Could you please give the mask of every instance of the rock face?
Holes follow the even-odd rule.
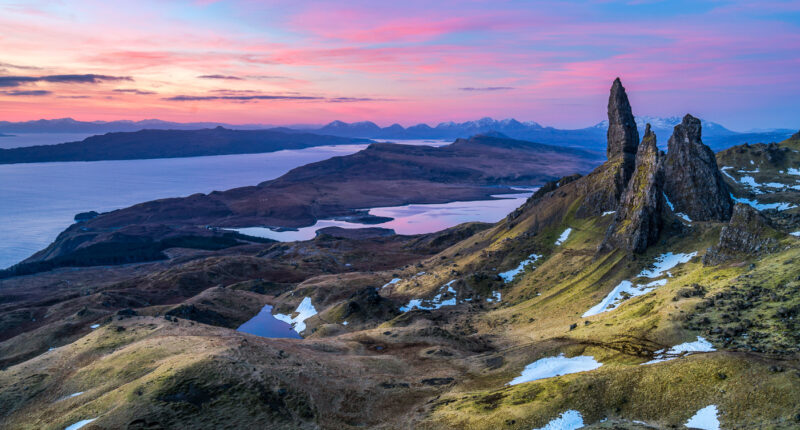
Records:
[[[608,115],[609,127],[607,133],[607,159],[612,160],[622,156],[624,164],[623,185],[627,183],[635,167],[635,161],[639,140],[638,130],[626,92],[619,78],[616,78],[612,85],[608,105]]]
[[[657,241],[663,225],[662,212],[665,205],[663,195],[663,156],[657,147],[655,134],[651,132],[649,123],[646,128],[645,135],[636,155],[635,164],[635,169],[617,209],[614,220],[610,226],[603,244],[600,248],[623,248],[631,252],[642,252],[650,245]]]
[[[732,216],[728,225],[722,228],[718,244],[710,248],[702,260],[705,265],[716,265],[739,256],[752,256],[770,252],[775,249],[782,234],[772,228],[768,220],[755,209],[748,205],[739,203],[735,205]]]
[[[635,168],[636,156],[639,140],[638,131],[628,98],[619,78],[616,78],[612,85],[608,103],[608,114],[609,126],[607,134],[607,162],[592,174],[595,183],[587,194],[582,205],[577,209],[576,216],[580,218],[599,215],[604,212],[614,210],[617,206]]]
[[[687,214],[693,221],[726,221],[730,219],[733,205],[728,188],[718,167],[714,154],[709,147],[703,144],[701,138],[701,123],[699,119],[687,114],[680,124],[676,125],[668,144],[668,150],[664,164],[665,181],[664,185],[665,193],[673,204],[676,212]]]

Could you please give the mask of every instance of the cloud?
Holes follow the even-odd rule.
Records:
[[[113,92],[121,93],[125,93],[139,95],[151,95],[156,94],[155,92],[143,90],[135,89],[114,89]]]
[[[241,101],[276,100],[313,100],[334,103],[362,102],[375,101],[386,101],[390,99],[383,99],[360,97],[328,97],[297,95],[276,95],[258,94],[257,92],[248,90],[213,90],[214,93],[219,93],[219,95],[203,95],[199,96],[189,95],[179,95],[171,97],[163,98],[163,100],[172,101],[211,101],[218,100]]]
[[[458,90],[465,91],[484,92],[499,91],[503,91],[516,89],[513,87],[497,86],[495,87],[462,87]]]
[[[70,96],[57,96],[57,98],[64,99],[87,99],[91,98],[90,96],[86,95],[74,95]]]
[[[197,78],[206,79],[229,80],[244,80],[241,78],[236,76],[226,75],[212,74],[214,75],[201,75]]]
[[[55,83],[87,83],[94,84],[106,81],[132,81],[132,77],[122,76],[114,76],[90,74],[67,74],[63,75],[33,76],[0,76],[0,87],[16,87],[28,83],[42,82]]]
[[[19,90],[15,91],[2,91],[2,94],[10,96],[43,96],[52,94],[52,91],[40,90]]]
[[[0,67],[11,69],[28,70],[38,70],[42,68],[31,66],[26,66],[15,64],[3,62],[0,62]]]
[[[355,102],[376,101],[388,101],[389,99],[364,98],[353,97],[336,97],[327,99],[328,102],[337,103]]]
[[[232,95],[210,96],[201,96],[180,95],[166,98],[163,100],[172,101],[198,101],[221,100],[247,101],[254,100],[323,100],[323,97],[307,96],[296,96],[274,95]]]

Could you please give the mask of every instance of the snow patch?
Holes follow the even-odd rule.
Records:
[[[787,174],[794,175],[800,175],[800,168],[788,168],[786,172]]]
[[[535,430],[576,430],[584,427],[583,418],[579,411],[573,410],[567,410],[558,417],[552,420],[546,425]]]
[[[734,167],[728,166],[724,166],[720,168],[720,171],[725,175],[735,182],[737,181],[736,179],[727,172],[726,171],[727,169],[731,169]]]
[[[628,280],[621,281],[602,301],[585,312],[582,316],[584,318],[596,315],[614,309],[624,301],[630,298],[643,295],[652,291],[658,287],[666,285],[668,279],[660,279],[646,283],[635,284]],[[668,252],[657,257],[651,269],[646,269],[639,273],[638,277],[648,278],[652,279],[664,276],[671,277],[671,274],[667,271],[678,265],[687,262],[697,255],[697,252],[685,254],[681,253],[675,254]]]
[[[96,329],[100,327],[100,324],[94,324],[89,327],[92,329]]]
[[[796,237],[800,237],[800,231],[795,231],[797,232],[792,232],[789,234]]]
[[[313,316],[317,314],[317,312],[312,303],[310,297],[305,297],[295,311],[298,315],[293,318],[289,315],[283,314],[277,314],[273,315],[276,319],[290,324],[297,333],[301,334],[306,328],[305,321]]]
[[[661,277],[666,272],[667,276],[671,277],[671,274],[666,270],[669,270],[680,264],[686,263],[697,255],[697,251],[687,254],[681,253],[673,254],[672,252],[668,252],[657,257],[653,265],[653,268],[644,270],[638,275],[639,277],[656,278]]]
[[[602,363],[598,362],[591,356],[578,356],[570,358],[566,358],[563,353],[558,356],[542,358],[526,366],[523,370],[520,376],[512,380],[508,385],[513,385],[556,376],[593,370],[602,366]]]
[[[537,254],[531,254],[528,258],[519,263],[517,267],[511,270],[504,272],[500,273],[499,275],[504,281],[506,283],[512,282],[518,275],[524,271],[526,267],[535,263],[542,256]]]
[[[672,212],[677,216],[685,221],[689,223],[693,222],[692,221],[689,216],[681,212],[675,212],[674,206],[665,193],[662,193],[666,203]]]
[[[704,430],[720,430],[720,424],[718,418],[718,411],[716,405],[710,405],[701,409],[692,417],[685,424],[686,427]]]
[[[643,364],[645,365],[650,364],[667,361],[686,355],[689,355],[696,352],[711,352],[716,351],[712,344],[703,337],[697,336],[697,340],[693,342],[687,342],[673,346],[668,351],[658,351],[654,359]]]
[[[439,293],[430,300],[426,300],[428,304],[423,305],[423,299],[411,299],[407,305],[400,307],[400,312],[407,312],[416,308],[423,310],[431,310],[438,309],[444,306],[451,306],[456,305],[456,291],[451,285],[457,280],[452,280],[442,286]],[[447,300],[443,298],[448,295],[453,296]]]
[[[394,278],[388,282],[381,287],[381,289],[386,288],[386,287],[397,283],[401,281],[401,278]]]
[[[492,293],[492,296],[487,298],[487,302],[500,302],[501,300],[501,293],[502,292],[496,291]]]
[[[572,230],[571,228],[566,228],[568,229],[564,230],[557,240],[556,239],[555,245],[558,246],[562,245],[567,239],[569,236]]]
[[[797,206],[790,203],[766,203],[762,204],[754,200],[750,200],[745,198],[737,198],[731,194],[731,198],[735,201],[739,203],[747,204],[758,210],[762,210],[775,209],[779,211],[784,211],[793,208]]]
[[[601,216],[604,216],[616,213],[616,211],[605,211],[607,212],[603,212]]]
[[[85,392],[78,392],[59,398],[56,402],[76,397],[83,394]]]
[[[64,429],[66,430],[75,430],[79,429],[92,422],[96,420],[98,418],[91,418],[93,419],[88,419],[80,421],[69,426]]]
[[[343,321],[342,324],[343,326],[347,326],[348,324],[348,322],[347,321]]]

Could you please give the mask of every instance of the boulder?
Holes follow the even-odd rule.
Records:
[[[687,114],[680,124],[676,125],[668,143],[668,149],[664,164],[664,191],[674,207],[674,212],[687,214],[693,221],[728,221],[731,216],[733,205],[729,190],[718,167],[715,156],[709,147],[703,144],[701,138],[701,123],[699,119]]]

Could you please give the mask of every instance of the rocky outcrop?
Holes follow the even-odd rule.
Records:
[[[608,115],[609,127],[607,133],[607,156],[610,161],[621,156],[624,162],[623,175],[623,185],[627,183],[635,167],[635,161],[639,140],[639,136],[636,124],[628,98],[619,78],[616,78],[612,85],[608,105]]]
[[[664,187],[666,195],[674,206],[674,211],[688,215],[694,221],[726,221],[730,219],[733,205],[728,188],[718,167],[715,156],[709,147],[703,144],[701,138],[701,123],[699,119],[687,114],[680,124],[676,125],[668,143],[668,149],[664,165],[665,180]]]
[[[748,205],[739,203],[735,205],[730,221],[721,231],[718,244],[711,247],[703,258],[703,264],[708,265],[716,265],[737,257],[751,257],[771,252],[777,248],[781,233],[772,228],[768,219],[762,215],[759,211]]]
[[[635,168],[636,156],[639,140],[638,131],[628,98],[619,78],[616,78],[612,85],[608,102],[608,116],[609,126],[607,134],[607,162],[593,173],[593,182],[582,204],[576,212],[576,216],[580,218],[599,215],[604,212],[614,210],[618,204]]]
[[[614,220],[610,226],[601,249],[622,248],[632,252],[643,252],[650,245],[657,241],[663,225],[662,212],[664,207],[663,186],[662,154],[657,147],[655,134],[651,132],[649,123],[646,128],[645,135],[636,155],[634,172],[617,209]]]

